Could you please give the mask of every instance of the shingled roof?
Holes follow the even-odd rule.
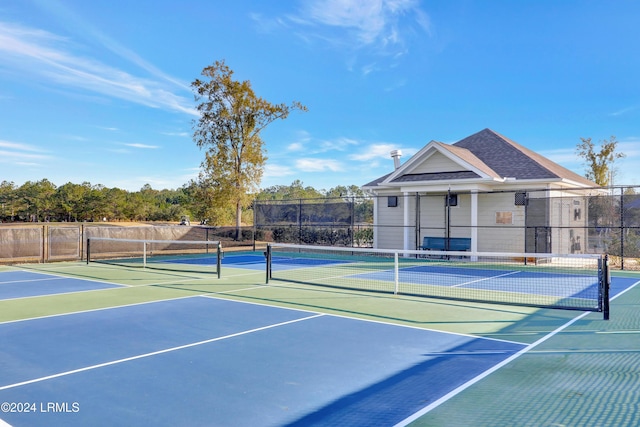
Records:
[[[596,187],[595,183],[578,174],[567,169],[507,138],[490,129],[485,129],[450,145],[433,141],[430,144],[433,149],[448,153],[450,158],[456,159],[460,164],[470,165],[470,170],[442,171],[431,173],[410,173],[417,166],[411,163],[412,159],[393,172],[368,183],[364,187],[374,187],[390,183],[424,182],[428,183],[466,179],[489,179],[502,180],[506,178],[514,178],[519,181],[526,180],[547,181],[551,182],[564,180],[573,182],[578,186]]]

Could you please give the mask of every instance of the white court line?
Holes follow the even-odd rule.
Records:
[[[468,388],[519,357],[551,338],[570,326],[574,323],[592,313],[590,312],[585,312],[561,326],[540,339],[531,344],[479,375],[458,387],[407,418],[398,423],[393,427],[402,427],[406,426],[457,395]],[[639,280],[623,291],[611,298],[613,300],[619,297],[639,284]]]
[[[483,281],[490,280],[515,274],[521,273],[521,271],[512,271],[514,272],[510,272],[503,274],[495,276],[488,277],[466,282],[451,286],[455,288],[455,287],[464,286],[470,284],[477,283]]]
[[[121,287],[126,286],[130,286],[124,284],[116,283],[108,281],[83,277],[79,277],[76,275],[71,276],[57,273],[53,273],[48,271],[44,272],[36,270],[32,270],[25,267],[25,269],[17,270],[16,271],[42,275],[47,277],[43,279],[34,279],[37,280],[46,280],[69,279],[74,279],[84,281],[100,283],[109,284]]]
[[[151,301],[144,301],[136,303],[112,306],[83,310],[46,315],[42,316],[19,319],[0,322],[0,325],[22,322],[27,322],[32,320],[36,320],[59,317],[87,313],[103,311],[136,306],[178,300],[190,298],[198,298],[203,295],[189,295],[187,296],[170,298],[150,300]]]
[[[586,312],[571,320],[558,328],[539,340],[527,346],[521,350],[472,379],[463,384],[422,409],[411,416],[397,423],[394,427],[402,427],[406,426],[429,412],[478,382],[486,377],[540,344],[554,336],[567,327],[591,313],[592,312]]]
[[[20,280],[4,281],[0,282],[0,286],[7,284],[24,283],[40,282],[44,281],[55,280],[61,280],[67,277],[64,277],[52,275],[51,277],[35,279],[24,280]]]
[[[522,342],[476,335],[464,333],[410,325],[366,318],[354,317],[333,313],[323,313],[328,316],[361,322],[365,322],[397,327],[406,328],[435,333],[459,336],[473,339],[500,342],[525,346]],[[295,308],[287,306],[273,305],[251,301],[222,298],[209,294],[203,294],[202,297],[216,299],[220,299],[226,301],[231,301],[268,307],[274,307],[289,310],[299,311],[322,314],[322,312],[315,311],[303,308]],[[263,285],[253,288],[245,288],[240,290],[264,289],[268,289],[268,286]],[[285,282],[277,285],[273,285],[286,289],[290,286]],[[215,295],[227,292],[235,292],[235,290],[216,292]],[[359,297],[370,297],[367,295],[353,294]]]
[[[54,276],[48,280],[69,279],[75,279],[77,280],[112,285],[113,287],[98,289],[90,289],[49,294],[44,294],[21,297],[2,299],[0,301],[10,301],[49,297],[90,292],[97,292],[114,290],[119,289],[129,289],[146,287],[161,286],[176,284],[192,281],[208,280],[208,277],[198,278],[186,278],[178,280],[168,280],[165,282],[155,282],[147,284],[126,284],[90,279],[68,276],[63,276],[51,275]],[[222,278],[219,280],[223,280],[227,278]]]
[[[318,314],[302,318],[265,326],[224,336],[196,342],[152,352],[112,361],[80,368],[43,377],[3,386],[0,387],[0,391],[44,381],[74,374],[131,361],[180,350],[232,338],[282,326],[308,320],[319,317],[324,316],[324,314]]]
[[[26,299],[42,298],[60,296],[73,294],[77,294],[91,292],[96,292],[113,290],[115,289],[128,288],[127,286],[114,284],[114,287],[98,289],[87,289],[83,290],[73,291],[58,293],[51,293],[35,295],[20,297],[12,298],[0,299],[3,303],[5,301],[28,300]],[[111,283],[105,282],[103,282],[109,284]]]

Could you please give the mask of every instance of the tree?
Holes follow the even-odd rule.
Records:
[[[109,218],[115,220],[122,220],[127,219],[126,213],[127,209],[127,202],[128,192],[118,188],[114,188],[110,189],[105,189],[104,193],[105,205],[105,215]]]
[[[63,218],[71,223],[72,219],[77,221],[79,214],[85,205],[85,198],[86,188],[83,186],[69,182],[57,188],[56,193],[56,198],[59,210]]]
[[[240,228],[242,220],[242,208],[250,203],[251,195],[256,193],[262,177],[264,163],[267,159],[260,133],[268,125],[278,119],[285,119],[292,110],[306,111],[307,107],[296,101],[290,105],[280,104],[274,105],[261,98],[256,96],[249,81],[237,81],[233,79],[233,71],[222,61],[216,61],[213,65],[206,67],[202,72],[205,80],[196,79],[191,85],[194,92],[200,117],[193,122],[194,133],[193,138],[199,148],[206,148],[205,160],[201,163],[203,170],[199,179],[205,186],[211,190],[210,195],[215,203],[220,206],[235,206],[236,228],[236,237],[240,238]]]
[[[15,184],[11,182],[5,180],[0,183],[0,222],[7,218],[11,221],[15,220],[14,219],[17,206],[18,196],[16,192],[17,188]]]
[[[286,200],[320,198],[324,196],[321,192],[310,186],[305,187],[303,183],[299,180],[294,180],[290,186],[278,185],[272,186],[261,190],[259,194],[255,195],[257,200]]]
[[[600,140],[600,151],[596,152],[591,138],[580,138],[582,142],[577,145],[577,154],[585,160],[588,168],[585,176],[596,183],[601,186],[607,186],[612,185],[612,177],[614,172],[613,165],[615,160],[626,157],[623,153],[616,152],[618,142],[615,136],[611,136],[609,140]]]
[[[33,222],[37,222],[41,220],[49,220],[53,210],[54,197],[56,190],[56,186],[45,178],[37,182],[28,181],[18,188],[17,193],[24,204],[25,214],[29,221]]]

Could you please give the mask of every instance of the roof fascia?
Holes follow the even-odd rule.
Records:
[[[404,174],[407,170],[411,170],[411,168],[417,163],[427,158],[432,154],[428,154],[429,151],[433,149],[440,151],[436,148],[439,144],[436,140],[432,140],[408,160],[408,161],[401,165],[384,180],[378,184],[381,185],[385,185],[390,183],[394,179],[400,175]]]
[[[461,158],[453,152],[443,147],[447,144],[432,140],[424,147],[380,183],[382,185],[392,185],[391,181],[404,174],[410,173],[413,169],[433,155],[436,151],[449,159],[467,170],[475,173],[485,179],[495,180],[495,178]]]

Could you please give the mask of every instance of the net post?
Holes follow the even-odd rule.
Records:
[[[602,260],[602,275],[601,286],[602,302],[603,320],[610,320],[610,296],[609,294],[611,278],[610,280],[609,259],[607,253]]]
[[[146,268],[147,262],[147,243],[145,240],[143,243],[143,268]]]
[[[394,295],[398,295],[399,281],[399,267],[398,252],[394,252]]]
[[[266,284],[269,284],[269,281],[271,277],[271,271],[272,251],[271,244],[267,244],[266,252],[264,254],[266,258]]]
[[[86,255],[86,264],[88,265],[90,261],[90,238],[87,238]]]
[[[221,242],[217,242],[217,257],[216,264],[217,274],[217,278],[220,279],[221,277],[221,272],[222,256],[223,252],[222,251]],[[207,246],[207,252],[208,250],[208,244]]]

